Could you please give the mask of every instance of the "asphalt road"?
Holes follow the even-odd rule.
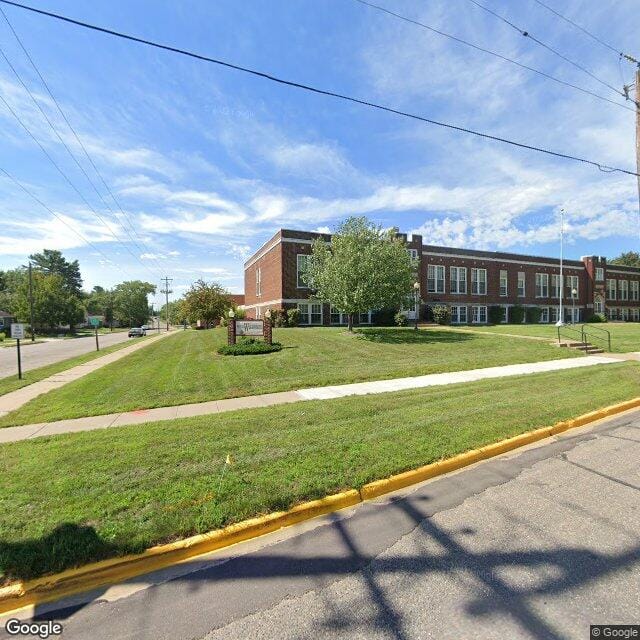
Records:
[[[53,340],[41,343],[29,344],[27,339],[22,343],[21,354],[23,371],[48,365],[95,350],[95,340],[93,336],[61,340]],[[0,348],[0,378],[17,374],[17,359],[15,347]],[[100,346],[106,347],[128,340],[127,332],[115,332],[113,333],[100,334],[99,339]]]
[[[41,608],[34,618],[61,620],[64,640],[134,640],[323,638],[402,639],[588,639],[590,623],[640,623],[640,480],[637,463],[640,456],[640,411],[585,430],[486,462],[400,494],[322,518],[193,562],[72,600],[61,609]]]

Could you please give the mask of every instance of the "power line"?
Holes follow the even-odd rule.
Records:
[[[77,194],[86,205],[92,211],[114,238],[119,243],[131,254],[133,258],[139,262],[155,279],[156,276],[148,268],[129,248],[126,244],[122,242],[83,195],[41,143],[24,123],[20,117],[1,94],[0,100],[10,112],[29,136],[38,146],[54,167]]]
[[[79,232],[75,227],[70,224],[61,216],[54,211],[12,175],[2,167],[0,167],[0,172],[2,173],[35,201],[66,226],[86,244],[93,248],[97,252],[103,256],[109,264],[111,264],[121,271],[123,274],[127,275],[120,266],[115,263],[98,247]]]
[[[0,7],[0,12],[27,59],[38,76],[55,106],[75,138],[98,177],[128,223],[132,231],[138,238],[148,253],[153,253],[145,243],[138,233],[129,216],[124,210],[109,187],[107,183],[88,152],[85,146],[54,95],[39,69],[12,25],[2,7]],[[101,200],[109,209],[113,213],[113,209],[107,204],[100,193],[73,155],[74,160],[78,165],[89,181]],[[15,69],[3,54],[5,59],[36,104],[45,117],[47,117],[33,97]],[[123,227],[125,231],[134,244],[142,251],[140,247],[126,229]],[[162,273],[162,266],[155,258],[156,266]]]
[[[538,4],[546,9],[564,21],[570,24],[603,46],[612,51],[620,56],[624,55],[621,51],[617,49],[572,20],[557,11],[540,0],[533,0]]]
[[[521,28],[510,21],[503,16],[482,4],[476,0],[468,0],[473,4],[493,16],[521,34],[549,51],[569,64],[580,70],[595,80],[613,91],[619,95],[625,95],[620,90],[594,74],[585,67],[571,59],[549,45],[535,37],[529,32]]]
[[[592,91],[563,80],[545,72],[493,51],[485,48],[414,19],[404,16],[379,5],[363,0],[354,0],[361,4],[385,13],[406,22],[420,27],[486,54],[493,56],[499,59],[539,75],[560,84],[597,98],[624,109],[634,112],[636,110]]]
[[[102,202],[113,213],[112,209],[106,202],[95,185],[62,137],[55,126],[42,108],[4,52],[0,46],[0,54],[8,65],[48,124],[69,155],[87,179]],[[99,219],[104,225],[110,233],[119,243],[124,245],[106,221],[94,210]],[[124,229],[133,243],[134,243],[141,252],[142,250],[129,233]]]
[[[9,5],[88,29],[174,53],[245,73],[287,86],[317,94],[327,96],[368,107],[418,121],[469,134],[478,137],[545,154],[594,166],[605,172],[618,172],[634,176],[640,176],[635,171],[609,166],[596,161],[515,141],[509,139],[421,116],[359,98],[285,79],[260,71],[172,46],[145,39],[84,22],[8,0],[0,0],[0,2]]]

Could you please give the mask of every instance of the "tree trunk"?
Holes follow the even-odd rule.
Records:
[[[348,330],[349,332],[353,332],[353,315],[354,314],[350,313],[348,315]]]

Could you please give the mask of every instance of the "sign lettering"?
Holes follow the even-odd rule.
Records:
[[[263,336],[264,332],[263,324],[263,320],[236,320],[236,336]]]

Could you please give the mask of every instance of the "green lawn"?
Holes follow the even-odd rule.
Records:
[[[43,379],[75,366],[121,349],[132,344],[128,340],[124,342],[104,348],[99,351],[94,351],[61,361],[53,364],[23,372],[23,377],[20,381],[17,375],[0,378],[0,396]],[[144,338],[138,338],[135,340],[144,340],[151,336]]]
[[[422,330],[387,328],[368,329],[359,334],[351,334],[339,328],[312,328],[308,329],[275,329],[273,338],[283,344],[283,350],[273,354],[238,357],[218,355],[215,349],[226,340],[226,330],[187,331],[153,345],[66,386],[35,399],[20,409],[0,419],[0,426],[45,422],[61,419],[288,390],[306,387],[384,379],[578,356],[575,352],[550,346],[546,343],[434,329]]]
[[[586,328],[590,341],[599,346],[603,346],[607,343],[601,342],[605,335],[601,330],[609,331],[611,335],[611,350],[618,353],[640,351],[640,323],[610,323],[587,324]],[[515,325],[478,326],[468,327],[470,329],[490,333],[500,333],[532,336],[547,337],[551,340],[557,339],[557,328],[552,325]],[[569,338],[573,335],[571,331],[567,331],[562,335]],[[580,325],[576,325],[579,332]]]
[[[0,504],[0,574],[6,578],[28,578],[102,558],[139,551],[151,545],[208,530],[348,488],[358,488],[365,483],[639,395],[640,364],[627,362],[578,370],[549,373],[372,396],[310,402],[208,416],[42,438],[0,446],[0,472],[3,482]],[[235,461],[221,481],[225,458],[229,453]]]

